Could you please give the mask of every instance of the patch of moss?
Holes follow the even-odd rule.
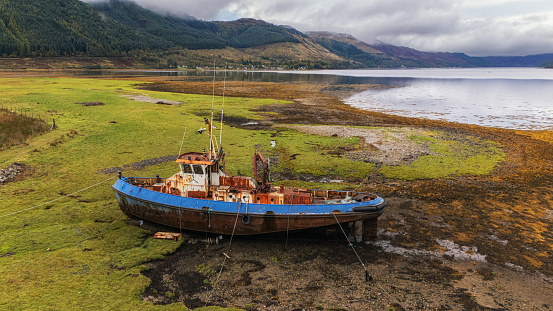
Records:
[[[405,180],[446,178],[456,176],[478,176],[491,174],[495,167],[505,160],[506,155],[499,144],[492,141],[482,139],[477,137],[465,136],[454,136],[441,133],[440,135],[432,137],[428,136],[411,136],[410,139],[415,142],[427,144],[434,154],[423,156],[406,165],[393,166],[385,165],[378,172],[389,178]]]

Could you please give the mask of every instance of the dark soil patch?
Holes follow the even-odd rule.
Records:
[[[437,310],[461,310],[466,306],[472,306],[471,310],[490,310],[478,305],[475,297],[455,288],[453,282],[464,278],[464,272],[458,271],[453,263],[432,257],[408,258],[384,252],[377,246],[358,244],[353,246],[366,265],[368,273],[373,279],[368,282],[360,261],[342,235],[326,235],[324,230],[289,234],[287,241],[285,234],[259,237],[234,237],[230,250],[228,246],[229,237],[223,237],[219,244],[207,243],[205,234],[191,233],[190,241],[164,260],[148,263],[149,270],[142,273],[152,279],[152,283],[142,297],[157,304],[181,302],[191,309],[207,305],[243,307],[250,304],[253,310],[329,310],[333,308],[344,308],[341,310],[383,310],[391,306],[401,307],[410,310],[428,309]],[[429,300],[421,297],[435,297]]]
[[[228,114],[224,116],[224,123],[229,126],[237,128],[253,130],[270,130],[273,122],[267,122],[263,120],[256,120],[245,118],[245,117],[229,115]],[[216,115],[214,120],[220,120],[220,115]]]
[[[166,156],[149,159],[144,160],[125,165],[122,167],[113,167],[104,169],[98,173],[109,174],[118,173],[116,172],[121,172],[126,168],[141,169],[148,166],[155,165],[167,162],[174,161],[177,159],[178,155],[168,155],[170,156]]]
[[[102,102],[82,102],[80,103],[74,103],[76,104],[84,106],[102,106],[106,104]]]

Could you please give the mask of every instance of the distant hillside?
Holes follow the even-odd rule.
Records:
[[[111,19],[103,18],[87,4],[77,0],[50,0],[46,1],[26,0],[0,0],[0,55],[4,57],[11,56],[54,56],[86,54],[93,55],[102,55],[115,54],[119,50],[128,50],[146,48],[156,45],[166,47],[167,43],[153,36],[135,33],[130,29]]]
[[[401,62],[363,42],[358,40],[352,36],[347,34],[340,34],[329,32],[308,32],[307,35],[316,43],[322,46],[331,52],[343,58],[355,61],[359,67],[367,67],[371,68],[382,67],[397,67],[401,66]]]
[[[227,41],[228,46],[239,48],[245,48],[277,43],[289,42],[296,43],[301,43],[297,36],[304,37],[302,33],[294,29],[282,27],[267,23],[263,21],[252,19],[239,19],[239,20],[228,22],[213,22],[217,27],[214,32]]]
[[[553,54],[538,55],[523,57],[471,57],[461,53],[438,53],[422,52],[409,48],[383,44],[371,45],[358,40],[351,35],[326,32],[311,32],[306,35],[290,27],[271,24],[260,20],[244,19],[228,22],[211,22],[199,20],[193,17],[180,18],[158,14],[143,8],[131,0],[110,0],[88,4],[79,0],[0,0],[0,68],[169,68],[182,67],[191,68],[212,66],[215,57],[235,68],[318,69],[359,68],[437,67],[516,66],[539,66],[553,60]]]
[[[409,67],[486,67],[492,65],[482,58],[472,57],[462,53],[436,52],[424,52],[406,47],[401,47],[385,44],[383,44],[374,46],[376,49],[393,56]]]
[[[245,19],[229,22],[207,22],[192,18],[179,18],[160,15],[141,7],[134,2],[126,0],[111,0],[90,5],[78,0],[54,0],[48,1],[26,0],[0,0],[0,58],[22,58],[11,63],[5,59],[0,66],[4,68],[22,68],[37,66],[41,68],[58,68],[66,66],[74,69],[84,65],[88,68],[107,68],[102,66],[121,68],[161,68],[181,66],[192,67],[212,66],[214,57],[225,58],[229,65],[241,68],[265,68],[270,67],[290,69],[305,68],[314,69],[337,68],[350,68],[359,65],[354,61],[342,58],[314,42],[302,33],[290,27],[278,26],[259,20]],[[90,65],[91,57],[118,57],[117,62],[99,60],[97,65]],[[85,61],[47,61],[53,57],[80,57]],[[38,57],[44,58],[38,62],[30,60]]]
[[[160,15],[145,9],[131,1],[112,0],[105,2],[96,3],[91,6],[78,0],[51,0],[47,1],[25,0],[0,0],[0,56],[17,56],[21,57],[36,56],[71,56],[75,55],[102,56],[119,56],[123,52],[135,50],[146,50],[167,49],[171,47],[177,47],[189,49],[222,49],[227,46],[242,48],[282,42],[301,42],[295,37],[304,35],[298,31],[251,19],[244,19],[232,22],[207,22],[194,19],[184,19]]]
[[[471,57],[461,53],[444,53],[422,52],[411,48],[395,46],[386,44],[370,45],[364,42],[358,40],[352,36],[347,34],[339,34],[328,32],[309,32],[308,35],[316,42],[333,52],[347,59],[355,60],[369,67],[457,67],[472,67],[489,66],[492,64],[484,59],[476,57]]]
[[[242,48],[282,42],[300,42],[294,35],[302,35],[294,30],[276,26],[262,21],[251,19],[242,19],[231,22],[207,22],[192,18],[186,19],[167,16],[163,16],[143,8],[134,2],[117,0],[92,4],[92,7],[104,15],[130,28],[137,32],[154,36],[179,47],[191,49],[218,49],[227,46]]]
[[[138,34],[143,37],[154,37],[158,39],[158,43],[150,45],[145,44],[143,48],[167,48],[171,46],[179,46],[184,48],[197,49],[203,49],[224,48],[227,42],[213,32],[214,25],[210,23],[197,20],[187,20],[166,16],[162,16],[151,11],[145,9],[134,2],[117,0],[111,0],[106,2],[92,3],[91,6],[103,20],[110,20],[123,26],[131,32]],[[193,26],[191,26],[186,22],[190,22]]]
[[[340,34],[329,32],[308,32],[307,34],[316,42],[320,44],[329,50],[347,59],[351,59],[364,64],[370,67],[483,67],[553,67],[553,54],[544,54],[525,56],[513,56],[499,57],[495,56],[483,57],[474,57],[461,53],[439,52],[423,52],[407,47],[396,46],[382,43],[374,45],[370,45],[364,42],[360,41],[348,34]]]
[[[499,56],[481,57],[491,63],[495,66],[500,67],[545,67],[549,63],[553,63],[553,54],[538,54],[540,55],[518,56]]]

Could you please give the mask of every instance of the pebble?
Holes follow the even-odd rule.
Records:
[[[0,170],[0,184],[6,183],[7,182],[13,179],[23,170],[23,166],[25,166],[21,163],[17,163],[17,162],[13,164]]]

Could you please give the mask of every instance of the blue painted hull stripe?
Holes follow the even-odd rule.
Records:
[[[353,203],[335,204],[325,204],[303,205],[294,204],[290,205],[284,204],[279,204],[243,203],[218,201],[185,197],[158,192],[131,185],[119,178],[113,186],[113,189],[127,196],[148,202],[152,202],[169,207],[177,207],[201,210],[206,207],[215,212],[236,213],[240,205],[240,212],[245,212],[246,206],[249,214],[264,214],[269,211],[277,215],[310,215],[331,214],[335,211],[340,211],[340,213],[350,213],[375,212],[383,210],[386,201],[380,197],[370,201]],[[360,212],[353,212],[353,208],[364,211]]]

